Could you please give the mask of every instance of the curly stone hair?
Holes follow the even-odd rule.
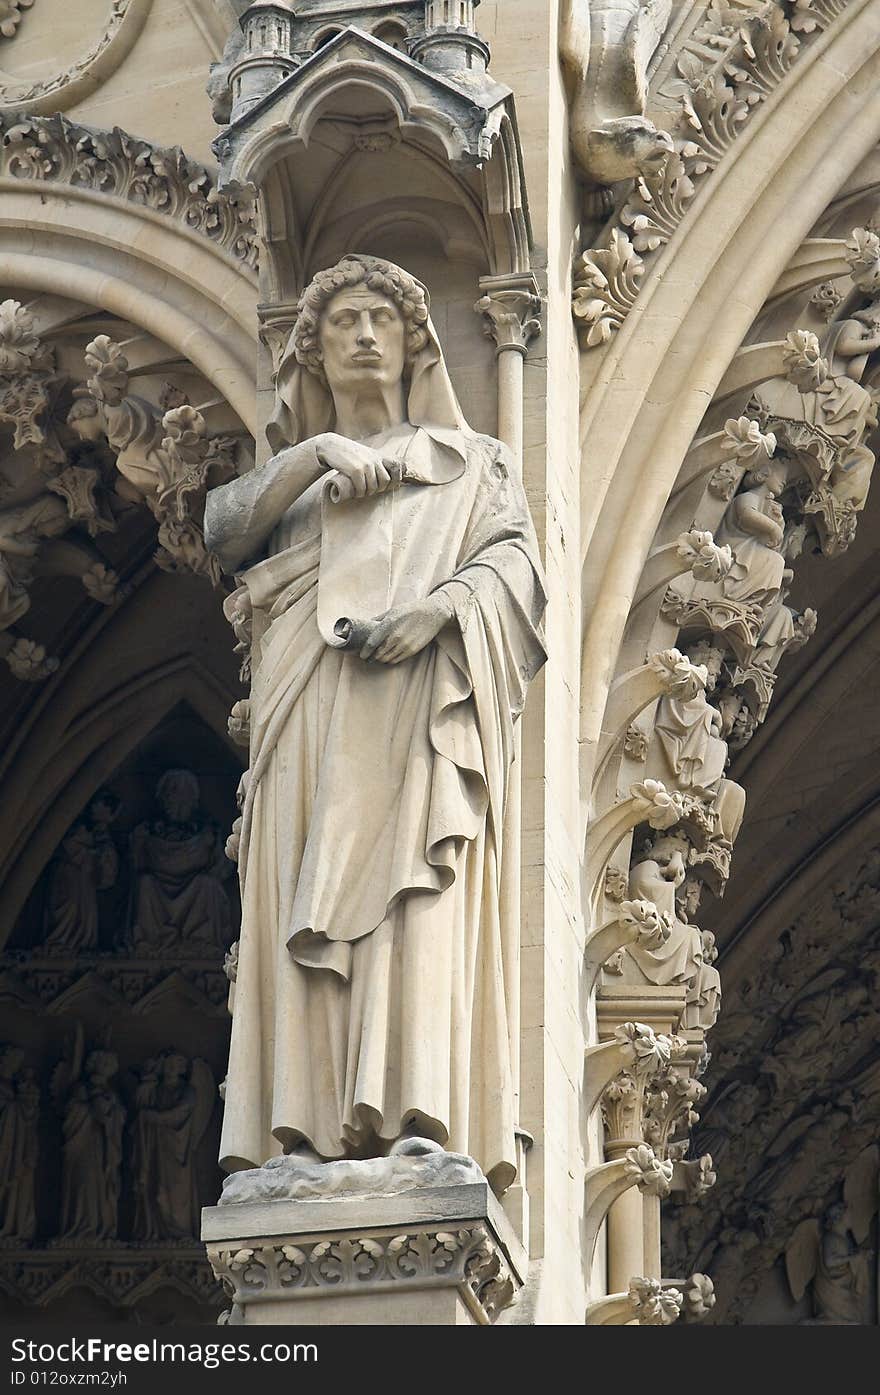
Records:
[[[427,291],[412,277],[395,265],[381,258],[362,254],[347,254],[338,264],[316,274],[300,298],[290,342],[298,362],[320,378],[324,377],[319,340],[320,321],[327,304],[341,290],[361,284],[385,296],[396,305],[403,319],[406,331],[407,364],[411,362],[428,341],[427,324],[429,313],[429,299]]]

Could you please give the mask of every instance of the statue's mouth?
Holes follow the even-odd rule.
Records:
[[[373,352],[366,352],[353,355],[351,361],[361,364],[371,364],[381,362],[383,356],[379,353]]]

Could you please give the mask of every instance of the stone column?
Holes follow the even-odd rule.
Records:
[[[532,271],[498,276],[481,277],[479,284],[483,294],[474,309],[486,319],[485,333],[495,341],[498,367],[498,437],[509,446],[521,472],[523,443],[523,362],[531,342],[540,332],[541,299],[536,279]]]
[[[646,1195],[638,1188],[632,1188],[612,1204],[607,1219],[607,1292],[612,1293],[627,1292],[631,1279],[644,1276],[660,1279],[659,1236],[660,1199],[654,1195]],[[600,987],[597,1002],[598,1029],[600,1040],[611,1040],[617,1027],[626,1021],[638,1021],[648,1025],[659,1034],[670,1035],[678,1029],[684,1007],[685,990],[675,985],[665,988],[648,985],[634,986],[626,984]],[[642,1120],[637,1119],[632,1137],[605,1137],[605,1157],[612,1162],[623,1156],[628,1148],[638,1145],[642,1140]]]
[[[540,332],[541,295],[533,272],[481,277],[478,285],[483,293],[473,308],[484,317],[484,331],[496,343],[498,407],[497,412],[497,436],[512,452],[518,473],[522,476],[523,436],[523,365],[530,343]],[[522,732],[518,727],[515,736],[515,755],[506,808],[504,838],[517,874],[508,881],[508,903],[504,910],[504,923],[511,927],[518,951],[520,941],[522,822]],[[526,1160],[531,1138],[520,1131],[518,1138],[518,1180],[504,1197],[504,1209],[524,1243],[528,1245],[528,1195],[526,1177]],[[520,1087],[519,1074],[520,1042],[510,1043],[517,1100]],[[520,1003],[518,999],[511,1007],[511,1020],[520,1022]],[[515,978],[517,994],[519,989],[519,974]]]

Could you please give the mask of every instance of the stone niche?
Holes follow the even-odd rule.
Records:
[[[223,855],[241,769],[227,744],[181,703],[142,741],[73,821],[39,877],[0,959],[4,1020],[0,1061],[0,1312],[7,1321],[19,1318],[84,1321],[213,1322],[224,1304],[198,1240],[199,1208],[215,1199],[222,1180],[216,1162],[229,1026],[227,1002],[240,914],[234,865]]]

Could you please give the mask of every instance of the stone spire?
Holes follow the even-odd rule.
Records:
[[[293,55],[292,42],[293,12],[287,0],[255,0],[241,17],[242,45],[239,58],[230,71],[230,84],[232,96],[232,120],[237,119],[275,88],[279,83],[299,66],[299,59]]]
[[[486,71],[490,56],[488,47],[478,35],[475,26],[475,9],[480,0],[425,0],[425,19],[424,34],[413,42],[410,49],[411,55],[430,69],[451,75],[469,71],[481,74]]]

